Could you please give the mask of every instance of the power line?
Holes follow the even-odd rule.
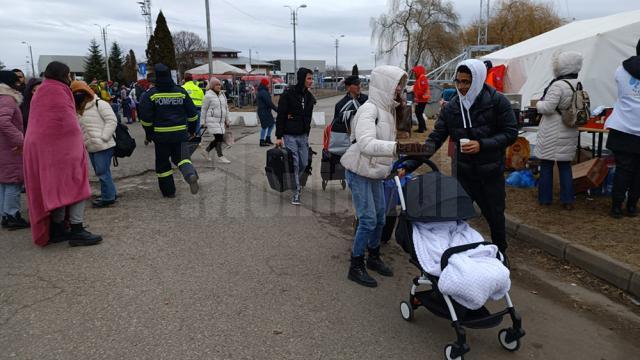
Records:
[[[268,22],[242,10],[231,3],[225,0],[220,0],[223,2],[234,9],[235,10],[244,15],[256,21],[275,27],[284,29],[288,29],[288,27]]]

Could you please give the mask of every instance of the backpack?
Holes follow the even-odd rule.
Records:
[[[128,127],[118,122],[114,133],[113,138],[116,144],[114,148],[113,164],[116,168],[119,164],[117,158],[127,157],[131,156],[136,147],[136,142],[134,138],[129,134]],[[96,99],[96,108],[98,108],[99,101]]]
[[[327,128],[327,132],[325,142],[325,149],[332,154],[340,156],[344,154],[351,144],[350,136],[351,132],[351,122],[361,104],[355,100],[349,100],[342,108],[339,112],[338,115]]]
[[[556,110],[561,114],[563,124],[568,127],[579,127],[586,124],[590,116],[590,98],[587,92],[583,88],[581,82],[578,82],[575,89],[568,80],[562,80],[570,86],[572,93],[571,102],[568,109]]]
[[[129,133],[128,127],[124,124],[118,123],[113,137],[115,141],[116,145],[114,149],[114,154],[113,163],[114,167],[118,166],[117,158],[130,157],[134,151],[136,147],[136,141]]]

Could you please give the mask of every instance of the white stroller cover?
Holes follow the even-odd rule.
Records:
[[[482,236],[465,222],[461,221],[449,221],[447,222],[423,223],[413,223],[413,240],[417,258],[422,268],[431,275],[439,277],[438,286],[441,293],[451,296],[455,301],[468,308],[474,310],[481,308],[489,299],[498,300],[504,297],[510,289],[510,272],[496,257],[498,249],[495,245],[481,245],[476,248],[451,256],[445,269],[441,272],[440,261],[443,253],[450,247],[485,241]]]

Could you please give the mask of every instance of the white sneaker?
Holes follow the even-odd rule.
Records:
[[[206,160],[211,161],[212,159],[209,153],[205,150],[207,149],[199,145],[201,152],[202,155]]]
[[[227,164],[231,163],[226,157],[222,156],[217,158],[220,163]]]

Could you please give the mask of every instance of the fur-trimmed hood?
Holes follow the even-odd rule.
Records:
[[[582,67],[583,61],[583,56],[581,53],[574,51],[569,51],[565,52],[554,53],[552,61],[553,67],[554,77],[564,76],[573,74],[577,75],[580,71]]]
[[[21,104],[23,100],[23,96],[17,91],[13,89],[9,86],[5,84],[1,83],[0,84],[0,95],[4,95],[13,97],[18,105],[20,105]]]

